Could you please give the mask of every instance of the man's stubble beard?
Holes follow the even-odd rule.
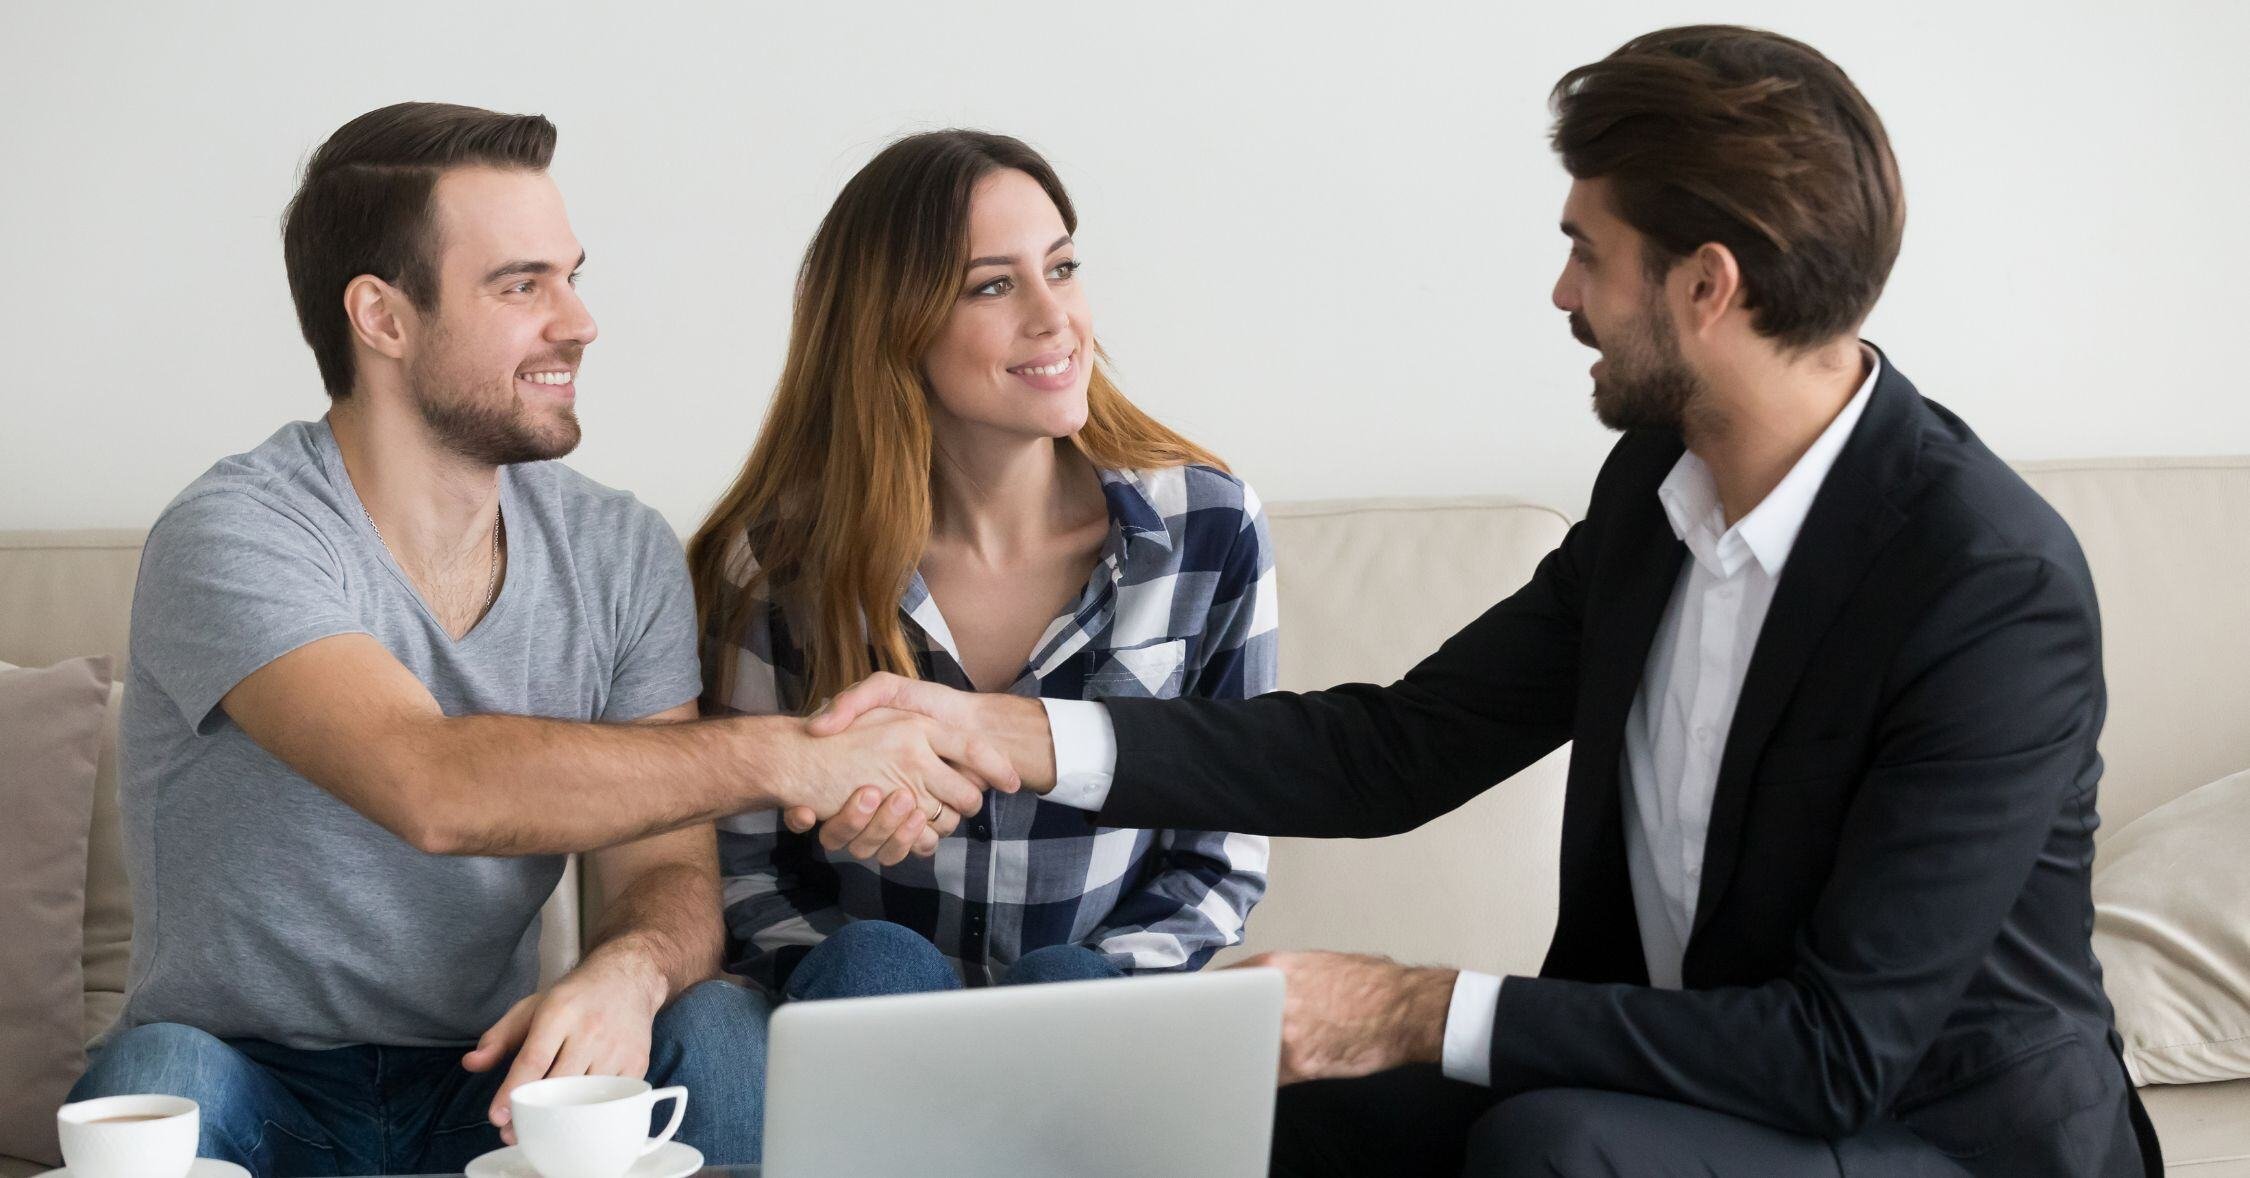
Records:
[[[484,465],[500,466],[559,458],[573,451],[582,437],[574,410],[566,407],[554,416],[552,426],[544,431],[517,389],[513,373],[496,383],[467,374],[450,372],[445,362],[444,335],[432,338],[434,354],[428,364],[415,364],[408,372],[408,392],[414,407],[441,446],[465,460]],[[573,369],[578,365],[575,352],[566,358]]]
[[[1596,379],[1592,399],[1597,419],[1606,427],[1619,432],[1649,428],[1682,431],[1689,411],[1703,393],[1702,382],[1682,357],[1675,328],[1658,295],[1648,300],[1629,338],[1615,339],[1603,352],[1606,372]]]

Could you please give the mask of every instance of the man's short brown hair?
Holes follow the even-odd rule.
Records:
[[[437,292],[437,249],[430,208],[436,181],[448,168],[476,165],[544,171],[550,163],[558,133],[544,116],[506,114],[460,105],[410,101],[360,115],[337,130],[309,159],[299,188],[284,214],[283,239],[286,269],[302,333],[314,353],[324,385],[332,399],[350,395],[354,380],[351,328],[342,307],[342,293],[354,278],[369,274],[394,284],[418,309],[433,306]]]
[[[1647,239],[1649,270],[1657,276],[1706,243],[1724,244],[1738,260],[1755,331],[1790,348],[1811,347],[1857,327],[1875,305],[1899,250],[1906,216],[1902,186],[1884,128],[1869,103],[1841,69],[1808,45],[1771,32],[1732,26],[1696,26],[1662,30],[1632,39],[1609,56],[1566,73],[1552,91],[1553,145],[1573,178],[1608,180],[1618,214]]]

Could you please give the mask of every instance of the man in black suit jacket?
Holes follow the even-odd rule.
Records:
[[[1756,30],[1703,27],[1643,36],[1557,85],[1555,143],[1574,179],[1563,226],[1573,245],[1554,300],[1602,359],[1594,368],[1596,414],[1624,434],[1598,476],[1587,514],[1529,581],[1397,682],[1238,701],[1034,702],[878,677],[841,696],[815,729],[835,731],[872,706],[908,707],[986,734],[1014,759],[1026,783],[1122,827],[1184,826],[1300,836],[1372,837],[1416,828],[1572,740],[1557,929],[1540,977],[1496,979],[1340,954],[1269,955],[1289,977],[1283,1073],[1276,1173],[2117,1175],[2161,1165],[2123,1068],[2088,931],[2103,688],[2096,596],[2082,555],[2065,523],[1969,431],[1856,335],[1897,256],[1904,202],[1881,122],[1843,73],[1808,46]],[[824,838],[881,837],[836,821]]]

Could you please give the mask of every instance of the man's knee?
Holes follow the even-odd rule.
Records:
[[[688,1051],[719,1050],[746,1043],[763,1044],[770,1006],[762,992],[721,980],[710,980],[697,984],[677,996],[658,1013],[652,1027],[652,1055],[659,1054],[669,1045]]]
[[[1574,1089],[1544,1089],[1508,1098],[1481,1117],[1471,1129],[1464,1174],[1482,1178],[1599,1178],[1620,1173],[1613,1148],[1623,1127],[1601,1098],[1604,1094]]]
[[[786,986],[790,999],[805,1000],[925,992],[954,988],[959,983],[946,959],[928,940],[912,930],[890,921],[854,921],[825,939],[799,963]]]
[[[150,1023],[119,1032],[96,1051],[90,1067],[67,1096],[71,1102],[115,1095],[156,1094],[185,1097],[198,1103],[202,1138],[198,1149],[204,1156],[231,1157],[255,1146],[262,1136],[263,1105],[261,1091],[271,1083],[258,1064],[210,1034],[180,1023]]]
[[[760,1158],[767,1025],[771,1006],[764,992],[713,979],[693,987],[673,1000],[659,1015],[652,1030],[650,1082],[656,1086],[682,1085],[690,1092],[679,1134],[681,1140],[703,1152],[713,1164],[751,1164]],[[669,1104],[660,1104],[653,1114],[651,1132],[660,1132],[672,1113]]]
[[[214,1036],[192,1027],[174,1023],[151,1023],[120,1032],[97,1051],[88,1070],[69,1094],[72,1101],[123,1094],[158,1094],[184,1096],[202,1102],[206,1093],[216,1098],[243,1069],[255,1068],[255,1064]]]

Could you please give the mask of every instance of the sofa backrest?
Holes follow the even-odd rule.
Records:
[[[2091,565],[2104,626],[2104,666],[2110,705],[2101,745],[2106,766],[2100,789],[2103,835],[2196,787],[2250,767],[2250,456],[2119,460],[2056,460],[2019,465],[2024,477],[2070,523]]]
[[[138,529],[96,529],[92,530],[0,531],[0,660],[20,666],[45,666],[66,658],[103,654],[115,655],[121,668],[127,651],[130,605],[145,530]]]

